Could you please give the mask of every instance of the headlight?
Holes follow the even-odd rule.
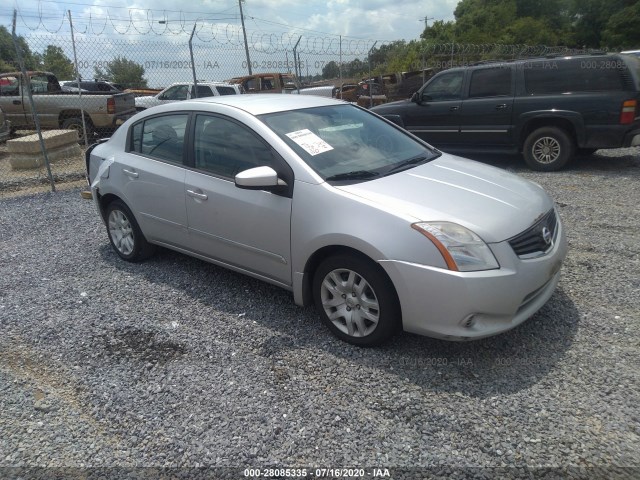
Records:
[[[431,240],[443,256],[448,268],[455,271],[475,271],[495,269],[499,268],[497,261],[486,243],[477,235],[468,229],[457,224],[446,222],[420,222],[412,224],[413,228]]]

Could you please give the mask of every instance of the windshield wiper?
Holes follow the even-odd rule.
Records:
[[[363,170],[355,170],[357,171],[352,171],[338,174],[330,176],[325,179],[327,181],[349,180],[354,179],[365,179],[374,177],[379,175],[378,172]]]
[[[399,171],[404,170],[421,163],[427,160],[427,156],[421,155],[401,162],[395,165],[386,172],[384,173],[387,174],[394,173]]]

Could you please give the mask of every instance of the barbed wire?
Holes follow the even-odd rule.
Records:
[[[233,47],[245,46],[242,28],[238,22],[238,15],[234,13],[225,14],[221,12],[214,18],[209,18],[205,15],[197,18],[189,18],[182,12],[162,10],[160,15],[152,9],[127,9],[128,17],[113,15],[107,10],[105,15],[77,15],[73,18],[75,31],[81,35],[98,37],[111,35],[109,41],[117,43],[119,37],[148,37],[152,35],[157,38],[184,37],[190,34],[195,25],[194,37],[197,42]],[[284,32],[264,31],[256,22],[275,23],[247,16],[257,28],[247,32],[247,44],[250,50],[263,54],[291,52],[297,44],[297,52],[307,55],[321,55],[355,57],[366,57],[375,43],[378,48],[393,42],[328,34],[302,29]],[[418,40],[418,54],[422,56],[458,56],[506,58],[515,58],[580,53],[584,51],[561,46],[513,44],[478,44],[456,43],[431,44]],[[50,35],[58,35],[69,22],[67,16],[46,14],[42,9],[42,4],[38,3],[38,11],[26,13],[18,9],[18,18],[33,36],[43,32]]]

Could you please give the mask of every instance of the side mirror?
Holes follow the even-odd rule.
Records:
[[[235,177],[235,185],[239,188],[254,190],[267,190],[272,191],[287,186],[286,182],[278,178],[277,172],[273,168],[266,166],[260,166],[239,172]]]
[[[421,102],[420,98],[421,94],[419,91],[417,91],[413,93],[410,100],[411,100],[411,102],[420,104]]]

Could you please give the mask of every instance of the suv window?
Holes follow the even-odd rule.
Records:
[[[234,95],[236,94],[236,90],[232,87],[222,86],[217,86],[216,88],[220,96],[221,95]]]
[[[197,97],[200,98],[214,96],[214,93],[209,85],[197,85]],[[191,97],[195,97],[194,93],[195,91],[195,86],[191,85]]]
[[[464,73],[463,71],[446,73],[434,78],[432,82],[428,84],[422,92],[422,101],[436,101],[455,100],[461,98],[462,88]]]
[[[156,158],[179,164],[183,164],[183,150],[184,140],[188,118],[188,114],[173,114],[156,117],[153,117],[135,124],[132,128],[131,133],[131,138],[130,151],[136,152]]]
[[[575,92],[620,90],[624,88],[620,70],[627,67],[623,62],[609,57],[596,58],[579,58],[564,60],[549,60],[525,63],[521,65],[524,71],[526,93],[531,95],[540,94],[549,94]]]
[[[198,115],[195,124],[194,149],[195,153],[195,168],[219,176],[232,179],[237,173],[254,167],[266,165],[275,167],[275,162],[270,148],[265,144],[251,131],[243,126],[221,117],[205,115]]]
[[[506,96],[512,93],[511,88],[512,70],[509,66],[490,68],[480,69],[472,72],[469,96],[473,98],[484,97]]]

